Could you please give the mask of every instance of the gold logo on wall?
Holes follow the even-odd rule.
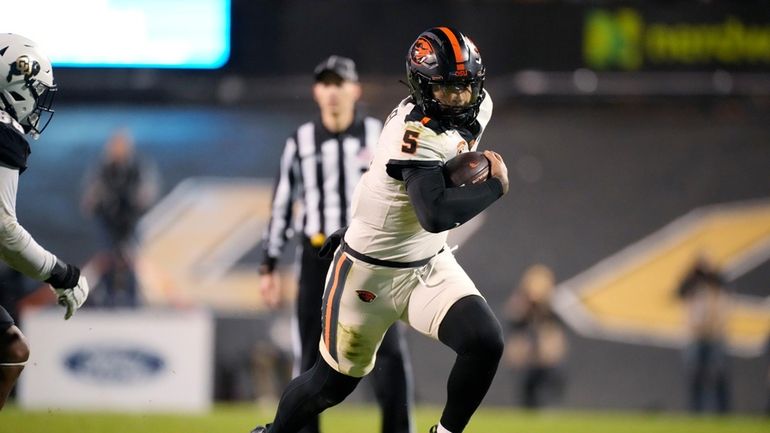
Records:
[[[584,335],[623,341],[666,346],[678,346],[686,341],[684,306],[675,295],[679,283],[700,253],[707,252],[731,282],[770,259],[770,201],[755,202],[712,206],[695,210],[636,243],[605,259],[559,286],[556,297],[556,308],[569,324]],[[757,355],[761,353],[770,331],[770,303],[750,296],[734,296],[727,326],[728,340],[733,351],[745,355]]]

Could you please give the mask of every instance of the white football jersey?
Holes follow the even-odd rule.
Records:
[[[356,187],[352,202],[352,220],[345,237],[346,243],[355,250],[374,258],[400,262],[410,262],[428,258],[436,254],[445,244],[448,232],[431,233],[422,228],[410,201],[398,165],[443,165],[446,161],[463,152],[476,150],[483,132],[491,116],[493,104],[490,95],[486,93],[477,118],[480,128],[475,133],[443,128],[435,121],[422,115],[421,110],[413,104],[410,98],[403,100],[387,119],[377,145],[371,167],[363,176]]]
[[[18,189],[19,175],[26,167],[26,157],[29,153],[29,147],[23,129],[16,120],[4,111],[0,111],[0,260],[27,276],[41,281],[49,278],[52,271],[57,261],[57,257],[39,245],[18,221],[15,208]]]

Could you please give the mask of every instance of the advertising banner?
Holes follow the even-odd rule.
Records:
[[[585,66],[599,70],[701,70],[718,69],[741,71],[770,70],[770,7],[756,8],[736,3],[732,7],[700,5],[691,5],[687,7],[646,7],[641,4],[612,8],[587,8],[584,15],[583,38],[583,58]]]
[[[578,68],[615,71],[700,71],[718,68],[730,71],[770,70],[770,8],[766,1],[720,2],[646,2],[642,1],[518,2],[483,1],[419,2],[396,0],[385,2],[355,2],[331,0],[326,2],[308,1],[289,2],[280,9],[269,8],[266,3],[256,2],[236,6],[250,9],[234,18],[235,22],[249,21],[242,26],[253,32],[266,32],[265,37],[279,25],[282,30],[280,44],[244,44],[236,46],[233,67],[248,74],[289,73],[308,73],[315,61],[330,52],[344,53],[355,59],[362,75],[402,74],[405,51],[418,33],[432,25],[444,25],[457,28],[473,39],[478,46],[491,76],[523,70],[554,71],[572,71]],[[378,6],[376,20],[367,20],[374,4]],[[329,32],[327,28],[345,28],[345,32]],[[271,58],[270,68],[265,68],[263,58]],[[350,16],[362,17],[352,26]],[[343,7],[347,14],[336,13]],[[303,32],[292,31],[302,27]]]
[[[22,407],[30,409],[58,409],[140,411],[205,411],[211,406],[212,394],[213,322],[209,314],[203,311],[122,310],[80,311],[69,321],[64,322],[60,309],[31,311],[23,316],[23,327],[31,347],[31,356],[19,382],[19,400]]]

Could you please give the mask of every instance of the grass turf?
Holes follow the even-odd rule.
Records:
[[[588,412],[558,411],[528,412],[506,408],[481,408],[464,432],[469,433],[718,433],[770,433],[770,419],[741,416],[717,417],[691,417],[686,415],[613,412]],[[210,413],[202,415],[101,413],[60,411],[26,411],[12,405],[0,412],[0,433],[248,433],[258,422],[271,419],[274,409],[247,404],[217,405]],[[323,432],[331,433],[378,433],[379,414],[375,407],[344,404],[326,411],[322,419]],[[417,433],[427,433],[429,426],[436,422],[440,414],[440,408],[420,406],[416,411]]]

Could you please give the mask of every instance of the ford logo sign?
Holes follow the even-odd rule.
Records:
[[[74,375],[83,379],[96,381],[126,384],[147,380],[161,372],[165,367],[165,363],[161,356],[146,349],[139,348],[95,347],[86,347],[75,350],[64,357],[65,367]]]

